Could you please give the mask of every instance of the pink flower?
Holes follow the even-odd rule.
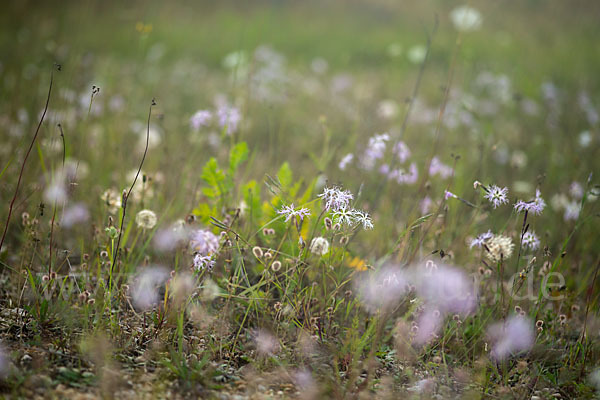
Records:
[[[434,309],[428,308],[420,315],[417,321],[417,325],[418,329],[413,341],[416,345],[422,345],[427,343],[434,339],[441,327],[442,326],[443,318],[440,311]]]
[[[512,355],[518,352],[528,350],[532,347],[535,340],[534,328],[534,324],[529,318],[521,316],[512,316],[504,322],[499,322],[489,327],[488,331],[488,335],[494,343],[491,353],[492,357],[498,360],[503,360]]]
[[[133,282],[131,286],[133,303],[138,309],[145,310],[149,309],[160,302],[159,288],[165,283],[169,277],[169,273],[165,268],[156,266],[154,267],[146,267],[143,271]]]
[[[366,276],[361,276],[361,281],[358,285],[358,291],[365,306],[370,312],[382,308],[392,307],[402,299],[406,292],[408,287],[408,282],[402,270],[398,267],[394,265],[389,265],[376,272],[372,272]]]
[[[413,268],[413,274],[412,281],[416,288],[418,295],[429,305],[437,309],[443,313],[448,313],[465,315],[469,314],[475,310],[477,306],[477,293],[475,283],[462,271],[457,268],[437,262],[429,261],[424,266],[422,265]]]

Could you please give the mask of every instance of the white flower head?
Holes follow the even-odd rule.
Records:
[[[338,166],[341,171],[345,170],[350,163],[351,163],[354,158],[354,155],[351,153],[349,153],[341,159]]]
[[[135,219],[137,226],[142,229],[148,230],[153,229],[157,222],[157,217],[155,213],[150,210],[146,209],[138,212]]]
[[[487,249],[485,256],[492,262],[499,262],[508,259],[512,254],[514,247],[514,245],[511,238],[506,236],[499,235],[495,235],[490,239],[489,239],[484,243]]]
[[[354,210],[354,218],[356,223],[362,225],[363,229],[368,230],[373,229],[373,225],[372,220],[368,213],[360,210]]]
[[[300,218],[301,222],[306,217],[310,216],[312,214],[308,208],[302,208],[296,209],[293,203],[283,207],[276,212],[279,214],[285,216],[285,222],[287,222],[294,217]]]
[[[193,260],[194,268],[198,271],[206,269],[211,272],[215,265],[215,261],[212,255],[204,255],[200,253],[196,253]]]
[[[350,201],[353,200],[354,197],[352,193],[346,190],[334,186],[332,187],[325,187],[322,193],[317,196],[325,202],[325,210],[331,210],[336,211],[342,208],[349,208]]]
[[[481,13],[477,10],[468,6],[464,5],[454,9],[450,14],[451,21],[457,30],[462,31],[472,31],[476,30],[480,28],[482,24],[482,20]]]
[[[332,215],[334,223],[339,223],[340,225],[355,226],[355,210],[346,208],[339,208]]]
[[[330,245],[327,239],[322,237],[316,237],[312,239],[309,249],[310,249],[311,253],[318,255],[324,255],[328,253]]]

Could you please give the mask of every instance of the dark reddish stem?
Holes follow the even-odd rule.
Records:
[[[44,119],[48,109],[53,83],[53,77],[54,69],[52,69],[51,76],[47,98],[43,112],[37,127],[33,138],[23,160],[14,194],[9,207],[9,210],[1,240],[0,241],[0,250],[1,250],[5,240],[14,205],[16,200],[23,176],[26,163],[29,156],[37,138],[42,125]],[[60,65],[56,64],[54,65],[60,72]]]

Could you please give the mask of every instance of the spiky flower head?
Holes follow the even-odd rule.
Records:
[[[342,225],[352,226],[356,225],[355,224],[354,210],[346,208],[338,208],[333,214],[333,219],[334,223]]]
[[[502,188],[496,185],[490,185],[487,189],[484,197],[490,201],[494,205],[494,209],[503,204],[508,203],[508,197],[507,199],[508,189],[507,187]]]
[[[540,215],[545,207],[546,205],[545,200],[541,197],[541,193],[539,189],[536,189],[536,195],[534,199],[528,202],[521,200],[514,204],[514,208],[518,213],[526,211],[531,214],[536,215]]]
[[[522,245],[525,249],[529,249],[534,250],[538,249],[540,245],[540,241],[539,239],[533,231],[530,231],[525,233],[522,238]]]
[[[354,217],[355,223],[362,225],[363,229],[367,230],[372,229],[373,229],[373,225],[372,220],[368,213],[360,210],[353,210],[354,212]]]
[[[308,208],[302,208],[296,209],[293,203],[282,207],[277,213],[285,216],[285,222],[288,222],[291,218],[295,217],[300,218],[301,222],[305,217],[312,215]]]
[[[494,236],[492,232],[489,229],[488,231],[479,235],[474,239],[473,238],[470,242],[470,248],[477,247],[481,248],[483,244]]]
[[[336,211],[342,208],[348,209],[350,201],[354,198],[352,193],[348,191],[335,186],[330,187],[325,187],[322,193],[317,196],[325,202],[325,210],[331,210]]]
[[[487,249],[486,256],[490,261],[495,262],[499,262],[502,260],[508,259],[512,254],[514,246],[510,237],[499,235],[495,235],[484,243]]]
[[[194,255],[193,264],[197,271],[206,269],[211,272],[215,265],[215,260],[214,260],[212,255],[202,255],[201,253],[197,253]]]

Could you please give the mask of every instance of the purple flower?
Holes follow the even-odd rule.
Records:
[[[208,230],[197,230],[191,234],[190,243],[190,247],[193,252],[206,256],[206,255],[213,254],[217,252],[219,248],[219,240],[217,236]]]
[[[417,320],[417,324],[418,330],[413,340],[415,344],[419,345],[423,345],[429,342],[435,338],[442,325],[443,318],[439,310],[428,308],[420,315]]]
[[[82,203],[75,203],[65,209],[62,218],[61,223],[63,227],[69,228],[77,224],[85,223],[89,218],[90,215],[87,207]]]
[[[357,210],[353,210],[355,223],[362,225],[365,230],[373,229],[373,224],[371,218],[368,213],[363,211]]]
[[[522,245],[525,249],[529,249],[534,250],[538,249],[540,245],[540,241],[539,239],[533,231],[530,231],[525,233],[522,238]]]
[[[404,163],[411,156],[411,152],[407,145],[404,142],[400,141],[394,147],[394,152],[398,158],[401,163]]]
[[[383,157],[386,149],[386,142],[390,140],[389,134],[385,133],[384,134],[376,135],[370,138],[362,160],[363,167],[369,170],[373,168],[375,164],[375,161]]]
[[[371,271],[365,276],[361,276],[360,280],[356,281],[358,291],[362,302],[369,312],[374,312],[378,309],[383,308],[392,307],[398,303],[406,293],[408,286],[408,282],[402,269],[394,265],[388,265],[377,271]]]
[[[447,200],[451,198],[458,198],[458,196],[457,196],[451,192],[447,190],[445,190],[444,195],[444,200]]]
[[[396,178],[399,184],[415,184],[418,178],[418,171],[417,167],[415,163],[411,163],[409,169],[408,173],[404,173],[406,172],[402,170],[397,171],[398,173]]]
[[[349,203],[353,198],[353,194],[345,189],[345,191],[337,187],[333,186],[334,187],[325,187],[322,193],[317,196],[318,197],[325,201],[325,210],[331,210],[336,211],[342,208],[349,208]]]
[[[488,231],[477,236],[477,238],[471,240],[470,244],[470,248],[477,247],[481,248],[483,244],[494,236],[492,232],[489,229]]]
[[[160,229],[156,231],[153,237],[153,244],[156,249],[162,252],[170,251],[184,243],[189,236],[189,233],[184,220],[179,220],[168,227]]]
[[[508,197],[507,199],[508,189],[507,187],[502,188],[495,185],[490,185],[487,189],[486,194],[484,197],[488,199],[493,205],[494,209],[503,204],[508,203]]]
[[[528,350],[532,347],[535,340],[534,329],[532,321],[528,318],[521,316],[512,316],[503,323],[501,322],[494,324],[488,329],[488,335],[494,343],[491,353],[492,357],[498,360],[503,360],[515,353],[522,351]]]
[[[212,118],[212,114],[210,111],[206,110],[198,110],[190,119],[190,125],[194,130],[198,130],[203,126],[208,126],[209,123]]]
[[[219,127],[223,129],[227,128],[227,134],[233,133],[237,131],[239,124],[241,120],[241,114],[238,108],[234,107],[231,107],[227,105],[222,105],[217,111],[217,115]]]
[[[342,207],[336,210],[332,215],[334,223],[339,223],[340,225],[355,226],[355,210]]]
[[[569,192],[573,198],[579,200],[583,197],[584,193],[584,188],[579,182],[573,181],[569,188]]]
[[[420,207],[422,216],[423,215],[428,214],[431,209],[433,202],[429,196],[426,196],[421,202]]]
[[[570,201],[565,205],[564,220],[566,221],[573,220],[577,220],[579,216],[581,208],[579,203],[576,201]]]
[[[451,176],[453,172],[452,168],[442,163],[437,157],[433,157],[430,164],[429,171],[429,175],[434,176],[439,174],[443,179],[445,179]]]
[[[477,306],[477,297],[476,288],[470,278],[461,270],[451,266],[439,263],[435,263],[430,260],[424,266],[417,266],[414,270],[414,275],[412,279],[416,287],[417,294],[429,305],[444,313],[467,315],[474,311]]]
[[[521,212],[526,211],[531,214],[536,215],[540,215],[545,207],[546,204],[541,195],[540,189],[536,189],[536,195],[534,199],[528,202],[521,200],[514,204],[514,208],[517,212]]]

